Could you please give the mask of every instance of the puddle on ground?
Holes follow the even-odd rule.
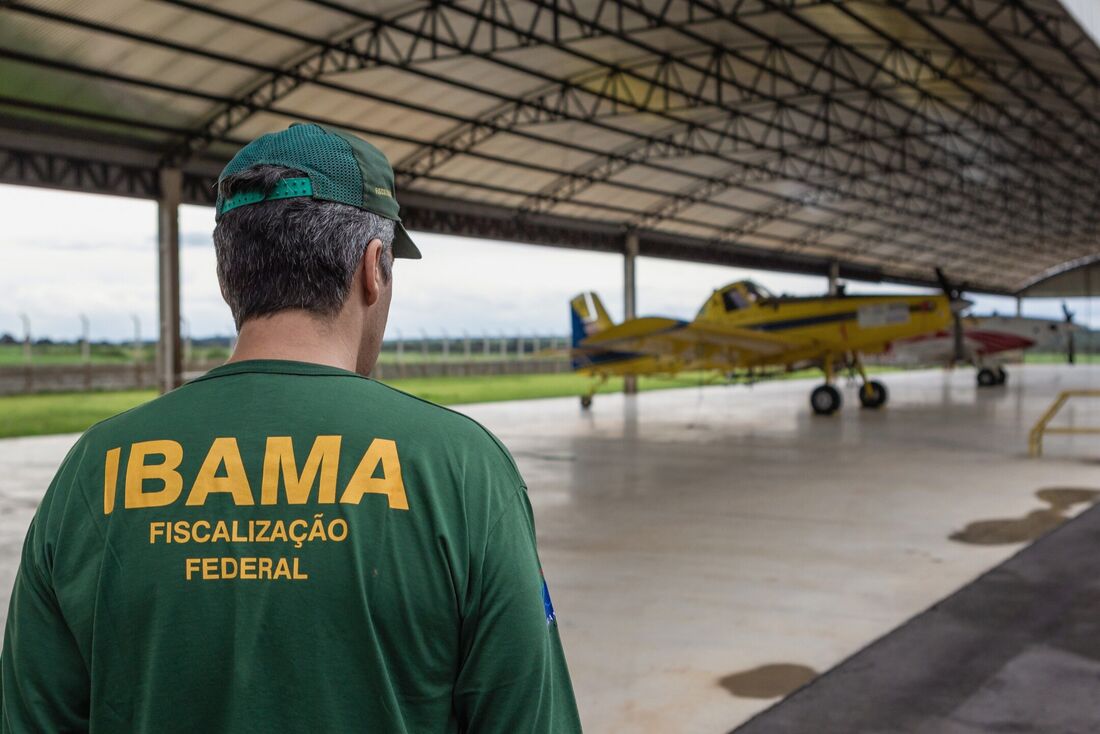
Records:
[[[725,676],[717,682],[735,697],[762,699],[783,697],[813,680],[818,674],[813,668],[797,664],[780,663],[765,665]]]
[[[1092,504],[1100,500],[1100,490],[1080,488],[1044,488],[1036,492],[1037,498],[1048,504],[1049,508],[1032,511],[1022,518],[1009,518],[978,521],[968,524],[965,528],[950,535],[950,539],[959,542],[978,545],[995,545],[1019,543],[1033,541],[1063,523],[1067,518],[1066,513],[1076,505],[1085,503]]]
[[[1100,496],[1100,490],[1077,488],[1045,488],[1037,491],[1036,496],[1041,500],[1051,505],[1052,509],[1056,511],[1065,511],[1077,504],[1086,503],[1090,504],[1095,503]]]

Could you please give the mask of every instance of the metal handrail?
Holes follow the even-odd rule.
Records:
[[[1083,397],[1100,398],[1100,390],[1077,389],[1062,391],[1057,398],[1031,430],[1029,434],[1029,452],[1032,457],[1038,457],[1042,455],[1042,442],[1044,434],[1100,434],[1100,427],[1058,427],[1050,428],[1049,424],[1061,409],[1073,397]]]

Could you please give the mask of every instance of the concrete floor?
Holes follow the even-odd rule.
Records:
[[[1008,387],[978,391],[972,371],[887,374],[892,403],[882,412],[859,411],[854,388],[845,390],[846,410],[831,419],[810,416],[807,395],[814,382],[774,382],[751,387],[712,387],[650,393],[634,398],[599,396],[592,412],[582,414],[574,398],[463,407],[509,444],[529,483],[545,570],[555,602],[586,730],[601,734],[656,732],[685,734],[724,733],[776,700],[742,696],[765,694],[770,685],[729,686],[729,675],[768,665],[787,664],[822,672],[1014,553],[1022,544],[972,545],[948,538],[976,520],[1017,520],[1047,506],[1035,492],[1055,488],[1100,489],[1100,437],[1050,437],[1044,460],[1026,458],[1026,432],[1062,388],[1100,386],[1100,366],[1012,368]],[[74,438],[0,440],[0,603],[5,605],[23,533],[38,496]],[[1098,405],[1068,408],[1061,423],[1100,424]]]
[[[1052,530],[1013,557],[866,648],[730,734],[864,734],[894,732],[918,734],[1095,734],[1100,717],[1100,702],[1095,694],[1100,675],[1100,622],[1096,614],[1100,593],[1100,507],[1094,507]]]

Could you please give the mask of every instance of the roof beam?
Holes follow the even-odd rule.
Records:
[[[304,80],[297,77],[291,78],[289,82],[279,82],[286,77],[277,74],[271,78],[274,85],[271,89],[278,90],[277,94],[285,94],[304,81],[352,95],[370,98],[423,112],[452,118],[463,123],[468,123],[469,119],[458,115],[394,100],[319,78]],[[168,86],[132,77],[125,76],[37,57],[30,59],[28,54],[28,60],[45,65],[55,64],[72,73],[80,73],[119,82],[144,86],[162,91],[208,99],[210,95],[205,95],[185,88]],[[555,139],[513,129],[509,129],[514,134],[547,144],[563,147],[569,147],[586,152],[591,155],[600,155],[602,151],[595,149],[587,149],[575,143],[564,143]],[[62,21],[104,33],[116,33],[113,27],[50,13],[50,20]],[[366,134],[389,138],[406,142],[413,142],[413,138],[397,135],[389,131],[369,129],[337,122],[329,122],[329,124],[342,124],[350,129]],[[159,40],[131,32],[118,30],[118,34],[130,40],[144,42],[153,45],[159,44]],[[432,150],[439,155],[444,156],[453,154],[454,144],[446,145],[434,141],[430,144]],[[663,191],[619,182],[610,182],[614,186],[649,193],[663,193]],[[234,59],[230,57],[219,57],[224,61],[235,63],[264,71],[270,71],[270,67],[265,67],[247,61]],[[495,158],[475,151],[463,150],[465,154],[504,164],[512,164],[509,160]],[[693,175],[676,168],[661,167],[654,164],[648,164],[656,170],[674,175],[687,176]],[[716,202],[700,201],[698,203],[735,212],[744,210],[737,207]],[[537,114],[548,113],[556,118],[561,112],[550,112],[550,106],[544,103],[533,107]],[[268,110],[291,117],[298,117],[295,111],[282,109],[270,104]],[[254,27],[269,28],[251,19],[231,16],[241,23]],[[761,189],[753,192],[769,198],[782,198],[782,196],[771,191]],[[560,197],[548,195],[539,195],[540,202],[561,201]],[[174,49],[183,52],[188,52],[192,48],[181,44],[171,44]],[[311,73],[321,74],[325,67],[324,63],[311,67]],[[259,102],[251,101],[245,106],[253,111]],[[178,159],[174,156],[166,156],[165,163],[170,164]],[[224,11],[216,11],[217,16],[225,19],[227,15]],[[408,169],[403,169],[402,177],[409,178]],[[165,0],[177,5],[185,0]],[[878,200],[868,198],[868,203],[877,204]],[[569,171],[559,170],[557,175],[565,175]],[[206,51],[196,50],[198,55],[206,55]],[[980,247],[981,243],[975,242],[974,246]],[[617,131],[617,128],[609,127],[608,129]],[[926,221],[923,226],[931,226]],[[35,9],[34,14],[41,12]],[[429,177],[438,180],[436,176]],[[436,39],[440,43],[447,43]]]
[[[557,119],[561,117],[594,124],[592,110],[586,110],[579,114],[562,115],[562,107],[575,104],[593,91],[569,82],[563,82],[553,77],[547,77],[560,85],[565,92],[555,99],[544,99],[533,105],[531,100],[513,100],[512,105],[503,107],[505,121],[493,120],[491,124],[485,122],[465,129],[461,126],[457,129],[459,134],[445,137],[446,146],[433,144],[424,148],[425,156],[419,160],[406,159],[400,163],[403,170],[420,170],[417,165],[434,167],[449,158],[455,150],[469,151],[473,144],[481,141],[502,129],[506,129],[517,135],[516,125],[521,121],[529,123],[544,119]],[[326,7],[339,7],[361,19],[374,22],[371,32],[379,28],[377,24],[385,22],[377,16],[323,0],[310,0]],[[781,146],[767,146],[764,139],[741,135],[740,137],[749,149],[770,148],[777,154],[786,154]],[[217,11],[219,17],[255,27],[269,28],[251,19]],[[454,45],[453,32],[450,36],[430,36],[431,45]],[[895,191],[886,196],[875,198],[868,202],[877,204],[884,200],[890,202],[900,200],[901,191]],[[449,28],[451,24],[443,22],[429,24],[421,21],[418,28],[422,29],[428,25],[434,33],[440,27]],[[615,105],[622,101],[616,96],[605,92],[596,96]],[[973,210],[980,215],[992,206],[998,206],[994,201]],[[769,131],[774,125],[774,118],[765,124],[765,138],[770,135]],[[490,91],[470,87],[475,91],[492,94],[506,100],[506,96]],[[636,103],[628,105],[639,111],[647,110],[646,105]],[[754,192],[770,198],[775,196],[774,192],[763,190]],[[408,33],[420,33],[421,30],[412,30],[406,26],[395,26]],[[464,13],[472,12],[460,7],[449,7],[450,11]],[[358,51],[363,53],[378,46],[370,43]],[[508,32],[523,33],[525,29],[514,27],[507,27]],[[913,226],[917,228],[927,226],[927,222],[915,220]],[[405,70],[433,78],[430,74],[410,68]],[[191,6],[190,0],[167,0],[175,4],[183,3]],[[692,175],[672,168],[669,173],[680,175]],[[432,12],[442,12],[442,6],[432,6]],[[390,65],[390,61],[375,58],[374,61]],[[983,243],[979,240],[972,242],[973,246],[981,247]],[[532,70],[520,67],[525,73],[536,74]],[[606,129],[618,132],[623,132],[613,126]],[[201,11],[208,6],[195,6]],[[989,221],[987,227],[994,226],[994,221]],[[899,208],[897,213],[904,215],[904,210]],[[313,39],[316,43],[321,43],[321,39]],[[958,208],[961,204],[955,203],[953,207]],[[563,12],[559,6],[555,12]],[[489,59],[497,63],[502,63],[496,59]],[[724,133],[730,137],[728,128]],[[493,20],[498,25],[503,21]],[[549,39],[534,39],[545,42]],[[543,196],[543,201],[550,200]],[[313,83],[321,83],[318,79]],[[407,180],[400,183],[408,184]]]
[[[976,214],[980,217],[985,215],[987,218],[985,222],[983,231],[976,234],[986,235],[990,229],[997,226],[1007,218],[1010,212],[1016,212],[1015,220],[1017,225],[1016,230],[1018,233],[1022,228],[1019,224],[1019,204],[1023,202],[1018,202],[1016,207],[1008,206],[1003,207],[1005,214],[999,219],[988,217],[987,212],[992,208],[997,208],[1002,206],[1001,200],[992,200],[972,208],[971,215]],[[456,135],[457,139],[462,140],[465,146],[471,147],[475,143],[479,143],[493,134],[491,126],[487,126],[478,136],[478,130],[464,131],[460,130],[456,131]],[[446,159],[444,155],[443,158],[434,151],[429,150],[425,151],[427,158],[433,165],[437,165]],[[957,174],[959,169],[966,165],[970,165],[973,161],[963,161],[961,165],[956,161],[955,165],[945,167]],[[972,183],[960,178],[956,178],[964,185],[969,185],[970,189],[969,193],[972,198],[975,195],[974,190],[979,188]],[[514,117],[511,109],[503,108],[497,113],[498,117],[508,118],[510,116]],[[1002,191],[1010,197],[1015,195],[1015,187],[1003,186]],[[882,200],[889,200],[893,197],[899,197],[900,191],[889,192],[890,196],[882,197],[874,203],[878,203]],[[689,131],[691,133],[700,133],[705,131],[696,126],[692,126]],[[1042,236],[1042,232],[1036,231],[1029,234],[1033,237],[1037,237]],[[749,144],[759,148],[763,148],[767,147],[758,142]],[[545,106],[556,106],[540,99],[539,101]],[[636,109],[648,109],[647,105],[638,105]],[[609,33],[613,29],[606,28],[599,29]],[[947,130],[943,124],[939,123],[940,130]],[[637,6],[631,6],[634,11],[641,12]],[[637,44],[633,40],[623,39],[625,42]],[[785,148],[782,151],[789,154],[789,149]],[[563,97],[559,97],[567,102],[569,98]],[[765,130],[772,129],[766,125]],[[462,12],[461,9],[454,9],[458,12]],[[571,183],[570,181],[570,188],[574,188]],[[736,114],[736,110],[730,110]],[[552,89],[552,93],[556,91]]]

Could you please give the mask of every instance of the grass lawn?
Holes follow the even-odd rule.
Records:
[[[155,397],[156,392],[151,390],[134,390],[130,391],[68,393],[21,395],[0,397],[0,438],[20,436],[78,432],[105,418],[128,409]]]
[[[0,397],[0,438],[80,432],[94,423],[152,399],[157,394],[150,389],[112,392],[84,392],[23,395]],[[570,373],[417,378],[385,380],[386,384],[442,405],[573,396],[579,396],[590,387],[590,378]],[[645,391],[723,383],[709,373],[686,373],[676,377],[643,377],[639,379],[639,389]],[[808,369],[787,373],[775,373],[771,379],[793,379],[820,376],[817,370]],[[622,378],[615,378],[600,386],[599,393],[614,393],[622,390]],[[867,372],[874,374],[898,371],[895,367],[870,366]]]
[[[589,378],[569,373],[554,374],[512,375],[434,378],[416,378],[385,380],[386,384],[439,404],[450,405],[469,403],[571,396],[578,396],[587,390],[592,382]],[[693,375],[683,375],[675,378],[643,378],[639,380],[639,390],[648,390],[695,386],[706,380],[707,376]],[[597,391],[604,393],[620,392],[622,388],[622,379],[611,379]]]
[[[77,365],[83,363],[80,346],[76,344],[38,344],[32,348],[32,363],[36,365]],[[94,364],[131,364],[134,360],[134,351],[131,346],[116,344],[92,344],[90,350],[90,361]],[[0,344],[0,366],[21,366],[26,364],[22,344]],[[194,347],[191,352],[192,361],[214,361],[227,359],[229,353],[228,349],[221,347]],[[155,346],[147,344],[141,348],[143,362],[150,364],[156,360]]]
[[[1067,355],[1064,353],[1039,353],[1027,352],[1024,356],[1024,362],[1030,364],[1067,364]],[[1083,353],[1080,349],[1075,356],[1077,364],[1091,364],[1100,363],[1100,354],[1094,353]]]
[[[23,395],[0,397],[0,438],[79,432],[99,421],[152,399],[157,394],[150,389],[112,392],[87,392]],[[569,373],[562,374],[424,378],[386,381],[392,386],[440,404],[451,405],[467,403],[580,395],[589,385],[589,379]],[[685,375],[677,378],[641,378],[639,388],[645,390],[699,385],[706,378],[698,375]],[[609,380],[599,392],[616,392],[622,389],[622,380]]]

